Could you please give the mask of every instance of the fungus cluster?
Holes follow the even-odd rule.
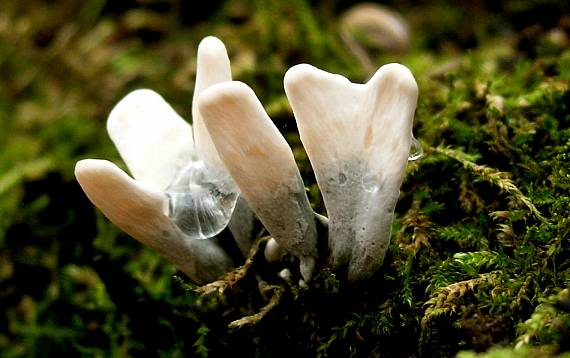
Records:
[[[158,94],[149,90],[137,90],[126,96],[111,112],[107,124],[109,134],[131,173],[132,178],[110,161],[89,159],[77,162],[75,174],[85,193],[107,218],[131,236],[160,253],[198,284],[207,284],[232,269],[232,260],[214,237],[228,226],[241,252],[246,256],[253,239],[253,222],[256,215],[272,237],[264,251],[268,261],[278,261],[287,253],[298,259],[303,280],[308,282],[319,265],[328,265],[334,270],[346,271],[348,282],[359,282],[367,279],[380,268],[388,247],[394,211],[413,139],[411,132],[418,91],[414,78],[406,67],[395,63],[382,66],[366,84],[353,84],[340,75],[334,75],[304,64],[292,67],[285,75],[285,91],[292,107],[299,131],[322,193],[328,215],[328,222],[313,212],[290,147],[269,117],[252,89],[242,82],[232,81],[229,59],[223,43],[215,37],[206,37],[198,48],[197,75],[192,107],[193,127],[184,121]],[[318,238],[317,219],[328,223],[328,238]],[[317,240],[328,240],[326,257],[319,257]]]

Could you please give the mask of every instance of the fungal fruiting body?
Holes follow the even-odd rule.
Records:
[[[206,131],[202,128],[198,119],[196,132],[157,94],[150,90],[138,90],[131,93],[118,103],[109,116],[107,127],[110,136],[134,178],[134,180],[111,162],[99,160],[82,160],[76,166],[76,177],[89,198],[111,221],[136,239],[161,253],[197,283],[210,282],[232,268],[233,262],[215,240],[199,240],[213,237],[228,225],[239,195],[239,190],[221,163]],[[198,52],[198,72],[197,93],[213,84],[231,80],[228,55],[222,42],[214,37],[207,37],[201,42]]]
[[[382,66],[366,84],[354,84],[342,76],[329,73],[304,64],[295,66],[285,74],[285,89],[296,119],[302,142],[307,152],[323,197],[329,218],[329,262],[334,269],[348,267],[348,281],[357,282],[369,278],[381,266],[389,244],[393,215],[412,142],[411,129],[418,93],[416,82],[408,69],[398,63]]]
[[[222,83],[209,88],[198,98],[198,106],[219,155],[239,187],[243,196],[280,247],[300,260],[301,274],[306,281],[310,280],[317,259],[317,236],[314,216],[304,189],[303,183],[290,148],[285,140],[266,113],[252,89],[243,83],[235,81]]]
[[[328,219],[313,213],[291,149],[271,120],[251,88],[241,82],[232,81],[228,56],[224,45],[217,38],[207,37],[199,45],[196,85],[192,109],[194,129],[177,114],[160,95],[150,90],[137,90],[128,95],[112,110],[107,123],[108,132],[131,173],[133,179],[111,162],[90,159],[77,162],[75,174],[86,195],[110,220],[134,238],[156,250],[199,284],[212,281],[232,269],[233,262],[214,237],[228,225],[242,254],[247,257],[252,243],[254,212],[272,236],[265,248],[266,259],[271,262],[280,261],[287,253],[298,259],[303,284],[310,281],[318,261],[317,238],[317,222],[328,231],[328,262],[333,269],[347,271],[348,282],[357,282],[370,278],[381,266],[389,243],[394,211],[413,139],[412,122],[417,100],[417,85],[410,71],[402,65],[392,64],[381,67],[367,84],[353,84],[340,75],[330,74],[308,65],[297,65],[285,74],[285,89],[297,122],[302,142],[309,157],[329,215]]]
[[[105,160],[86,159],[77,163],[75,170],[76,177],[89,199],[99,208],[108,219],[127,233],[145,245],[157,251],[181,270],[196,283],[204,283],[212,281],[232,268],[232,261],[227,255],[213,240],[193,240],[183,233],[166,215],[168,200],[163,192],[133,179],[114,164]]]

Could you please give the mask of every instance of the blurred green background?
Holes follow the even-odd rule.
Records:
[[[486,354],[493,357],[568,354],[570,347],[569,162],[570,18],[567,1],[395,1],[383,3],[400,14],[409,27],[411,36],[408,48],[395,51],[377,44],[368,32],[354,33],[342,20],[356,1],[246,0],[197,2],[178,0],[2,0],[0,14],[0,357],[62,356],[225,356],[240,351],[247,356],[453,356],[460,351],[484,352],[496,345],[506,347]],[[228,46],[234,78],[249,83],[292,146],[316,212],[325,211],[282,88],[283,75],[290,66],[305,62],[363,83],[382,64],[397,61],[411,68],[419,84],[420,96],[414,127],[426,154],[422,160],[410,164],[397,209],[390,252],[382,271],[369,287],[349,288],[324,271],[309,291],[288,298],[256,327],[234,331],[226,329],[229,318],[254,313],[261,305],[245,289],[228,298],[198,298],[171,265],[118,230],[96,211],[73,179],[75,161],[85,158],[103,158],[122,163],[105,130],[106,117],[116,102],[135,88],[152,88],[161,94],[185,118],[190,120],[197,45],[207,35],[217,36]]]

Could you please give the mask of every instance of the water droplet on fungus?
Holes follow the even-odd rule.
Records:
[[[227,226],[235,207],[239,192],[234,182],[226,175],[220,175],[214,170],[209,169],[202,161],[196,161],[185,167],[176,177],[166,190],[169,201],[169,211],[168,215],[181,230],[192,238],[199,239],[208,239],[222,231]]]

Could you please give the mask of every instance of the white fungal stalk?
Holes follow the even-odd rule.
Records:
[[[285,140],[268,116],[251,88],[240,82],[225,82],[208,88],[198,99],[198,106],[218,153],[226,167],[240,188],[242,194],[279,246],[300,259],[302,277],[307,281],[310,280],[317,256],[317,241],[315,219],[305,192],[303,183],[290,148]]]
[[[170,200],[170,207],[169,214],[173,220],[182,230],[193,238],[202,239],[207,239],[216,235],[228,225],[235,207],[239,194],[239,190],[221,162],[196,106],[196,99],[208,86],[227,81],[231,81],[231,73],[230,62],[225,47],[221,41],[214,37],[206,37],[200,44],[198,50],[196,82],[192,106],[196,160],[186,162],[186,166],[182,168],[166,190]]]
[[[329,217],[329,236],[330,264],[336,269],[348,266],[348,281],[355,282],[368,278],[381,266],[389,244],[393,215],[412,142],[411,130],[418,92],[416,83],[408,68],[398,64],[389,64],[380,68],[367,84],[353,84],[343,77],[325,72],[309,65],[296,65],[285,74],[285,89],[297,122],[302,142],[307,152],[320,187]]]
[[[222,164],[199,116],[196,117],[195,146],[192,137],[192,127],[187,123],[155,92],[148,90],[137,90],[128,95],[118,103],[109,116],[107,127],[109,134],[133,176],[135,181],[111,162],[100,160],[81,160],[76,167],[76,177],[89,198],[111,221],[136,239],[161,253],[197,283],[208,283],[232,268],[232,261],[214,240],[199,240],[213,237],[228,225],[238,198],[239,190]],[[196,90],[197,94],[212,84],[231,80],[229,60],[223,42],[213,37],[206,37],[199,46]],[[247,244],[237,242],[242,251],[247,251]],[[235,227],[242,231],[242,225],[234,223]]]
[[[168,201],[163,192],[133,179],[114,164],[105,160],[86,159],[77,163],[75,170],[76,178],[88,197],[103,213],[108,219],[128,234],[149,247],[157,251],[176,266],[195,282],[199,284],[203,284],[214,280],[232,268],[232,261],[214,241],[208,240],[193,240],[181,231],[166,214],[168,205]]]

